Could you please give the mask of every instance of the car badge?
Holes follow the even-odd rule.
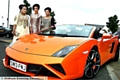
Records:
[[[25,51],[29,49],[27,48],[26,48]]]

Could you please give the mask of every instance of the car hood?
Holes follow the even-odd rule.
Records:
[[[32,34],[31,35],[27,35],[22,37],[17,41],[15,43],[11,43],[11,45],[9,47],[13,48],[12,49],[27,53],[38,54],[47,55],[51,55],[53,54],[62,48],[66,46],[72,45],[76,45],[80,44],[86,40],[88,40],[88,38],[82,38],[78,37],[80,38],[76,37],[77,38],[73,37],[62,37],[48,36],[44,36]]]

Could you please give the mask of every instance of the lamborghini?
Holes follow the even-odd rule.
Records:
[[[32,77],[41,77],[39,76],[45,77],[43,76],[48,77],[48,80],[55,80],[59,79],[66,80],[70,80],[79,78],[83,77],[88,78],[94,78],[94,77],[99,71],[101,66],[107,62],[109,60],[111,60],[118,61],[119,57],[119,42],[118,37],[108,33],[102,34],[99,33],[99,27],[84,25],[68,24],[64,24],[66,25],[60,25],[56,26],[56,28],[51,34],[45,33],[47,34],[32,34],[23,36],[19,38],[16,42],[12,42],[9,46],[6,47],[6,55],[4,60],[3,61],[4,66],[12,70],[21,74],[26,75]]]

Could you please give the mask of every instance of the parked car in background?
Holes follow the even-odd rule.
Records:
[[[5,36],[7,38],[13,37],[12,32],[12,30],[8,28],[2,27],[0,27],[0,36],[3,37]]]

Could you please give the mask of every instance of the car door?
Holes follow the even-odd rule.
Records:
[[[99,44],[98,42],[99,48],[99,50],[101,54],[101,60],[104,60],[101,62],[106,62],[108,59],[108,57],[112,50],[112,46],[115,44],[113,43],[111,37],[112,39],[112,35],[108,34],[105,34],[107,35],[103,35],[99,40]]]

